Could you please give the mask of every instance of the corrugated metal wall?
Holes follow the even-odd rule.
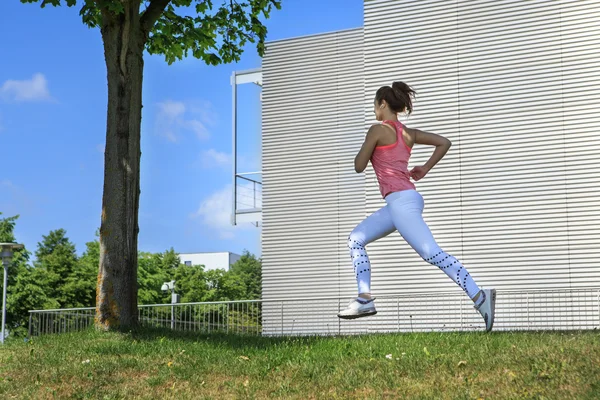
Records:
[[[297,297],[313,297],[318,294],[339,295],[340,284],[352,285],[352,269],[346,249],[346,238],[353,225],[364,216],[365,193],[364,177],[353,172],[353,153],[362,143],[364,122],[362,104],[364,96],[362,29],[347,31],[269,43],[263,61],[262,149],[263,193],[262,257],[263,261],[263,298],[270,299]],[[326,318],[330,324],[337,324],[337,304],[325,310],[315,310],[313,316],[321,321]],[[280,319],[270,320],[269,304],[265,304],[263,311],[263,326],[267,332],[270,326],[282,325]],[[311,318],[304,321],[296,321],[296,327],[313,324]],[[295,319],[294,313],[286,313],[286,318]]]
[[[598,284],[600,274],[600,175],[598,171],[600,155],[600,112],[600,36],[596,33],[600,22],[600,1],[365,1],[365,125],[371,125],[373,95],[379,86],[401,79],[418,90],[415,113],[406,121],[407,125],[441,134],[452,140],[454,145],[447,156],[417,187],[426,201],[425,218],[441,246],[461,259],[480,285],[506,289],[534,289]],[[384,294],[451,289],[455,284],[435,267],[426,265],[396,234],[371,246],[374,292]],[[371,169],[367,174],[367,210],[371,212],[383,205]],[[418,165],[426,161],[433,149],[416,146],[411,164]]]
[[[345,243],[347,235],[360,220],[383,205],[371,167],[364,177],[353,172],[352,161],[373,118],[372,103],[376,88],[401,79],[418,90],[415,111],[406,124],[443,135],[454,141],[451,151],[417,187],[426,200],[425,217],[440,245],[463,262],[479,284],[506,290],[564,288],[598,285],[600,274],[600,84],[600,1],[528,1],[373,0],[365,2],[365,29],[271,43],[263,63],[263,169],[264,173],[263,244],[263,293],[265,299],[318,295],[353,296],[355,285]],[[368,246],[373,268],[372,291],[379,296],[460,289],[443,273],[423,261],[396,233]],[[381,304],[380,315],[367,322],[334,321],[339,303],[334,301],[317,305],[313,314],[291,324],[336,327],[341,333],[401,324],[398,304]],[[417,145],[410,166],[424,163],[433,149]],[[498,298],[499,315],[509,315],[518,306]],[[289,326],[291,321],[269,321],[269,311],[265,310],[264,328]]]

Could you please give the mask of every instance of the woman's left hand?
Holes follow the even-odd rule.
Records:
[[[428,167],[422,166],[416,166],[410,171],[410,175],[411,177],[414,181],[418,181],[424,177],[429,171]]]

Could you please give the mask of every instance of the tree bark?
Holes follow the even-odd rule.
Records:
[[[96,300],[95,328],[103,330],[126,330],[137,327],[138,321],[137,296],[137,264],[138,217],[140,186],[140,141],[142,96],[144,33],[140,26],[139,0],[124,2],[124,13],[108,18],[105,14],[101,30],[104,46],[108,85],[108,102],[102,211],[100,234],[100,260]]]

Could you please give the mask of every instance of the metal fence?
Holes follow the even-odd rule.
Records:
[[[336,315],[340,309],[344,308],[349,299],[331,298],[238,301],[147,305],[139,305],[139,320],[142,326],[171,328],[177,330],[205,333],[215,332],[271,336],[288,335],[346,335],[370,333],[445,331],[475,331],[484,329],[482,318],[474,309],[470,300],[461,292],[419,293],[378,297],[376,302],[378,311],[377,316],[350,321],[338,319]],[[502,291],[497,292],[495,331],[532,330],[586,330],[600,328],[600,288]],[[94,324],[95,308],[36,310],[30,311],[29,325],[29,336],[70,332],[85,329]]]
[[[262,331],[261,324],[261,312],[263,300],[249,300],[245,301],[213,302],[191,303],[138,305],[138,318],[142,326],[169,328],[177,330],[192,331],[206,333],[217,332],[260,335]],[[35,336],[46,334],[63,333],[81,330],[94,325],[95,313],[95,307],[86,308],[55,309],[47,310],[29,310],[29,336]]]
[[[258,335],[262,333],[261,321],[262,301],[258,300],[250,301],[211,302],[201,303],[187,303],[172,305],[139,305],[139,321],[144,326],[169,328],[179,330],[203,332],[209,333],[214,332],[219,332],[241,334],[253,334]]]

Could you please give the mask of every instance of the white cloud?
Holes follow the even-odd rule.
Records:
[[[200,115],[201,120],[205,122],[206,124],[211,125],[215,125],[217,121],[217,116],[213,106],[209,101],[203,101],[201,102],[194,103],[190,105],[190,111],[194,114]]]
[[[157,133],[172,142],[178,142],[182,134],[186,131],[192,132],[199,140],[207,140],[210,136],[209,127],[216,125],[216,115],[210,102],[193,103],[189,103],[178,101],[167,100],[158,104],[158,112],[156,118],[156,127]]]
[[[233,158],[231,153],[221,152],[213,148],[202,151],[199,156],[197,161],[193,162],[195,166],[207,169],[216,168],[231,169]],[[261,167],[260,158],[255,156],[250,157],[238,154],[237,159],[237,170],[241,173],[260,171]]]
[[[198,138],[204,140],[208,139],[210,136],[210,134],[204,123],[196,119],[189,120],[183,121],[182,126],[186,128],[195,133]]]
[[[176,102],[169,100],[158,104],[160,112],[167,118],[173,120],[181,116],[185,113],[185,105],[181,102]]]
[[[6,80],[0,88],[0,97],[6,101],[17,102],[53,101],[48,88],[47,81],[44,75],[40,73],[35,73],[31,79],[27,80]]]
[[[250,224],[233,226],[231,223],[232,207],[232,185],[230,184],[212,194],[202,201],[198,209],[192,216],[192,218],[201,218],[203,224],[207,227],[215,231],[221,239],[232,239],[236,230],[253,227]],[[254,193],[252,184],[238,185],[238,208],[251,208],[250,203],[254,203],[253,199]],[[258,198],[256,202],[257,207],[263,206]]]
[[[227,185],[226,187],[214,193],[203,201],[194,216],[202,218],[202,222],[209,228],[215,229],[221,239],[230,239],[234,237],[234,228],[231,224],[232,200],[232,190],[231,185]]]
[[[103,144],[97,144],[96,147],[96,149],[99,153],[104,154],[105,152],[105,145]]]
[[[232,158],[231,154],[220,152],[214,149],[210,149],[202,152],[201,155],[201,160],[204,168],[223,167],[230,167],[232,162]]]

